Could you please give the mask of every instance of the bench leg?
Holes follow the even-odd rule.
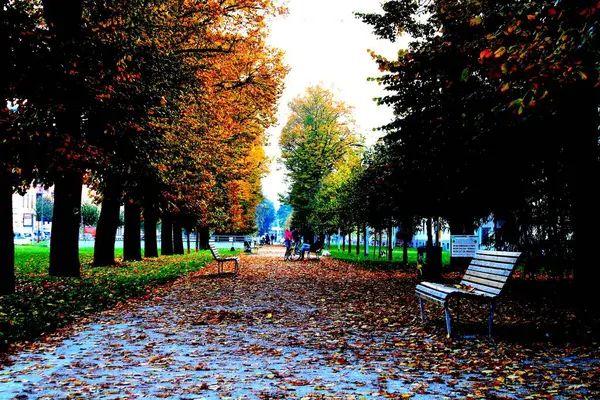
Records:
[[[427,320],[425,313],[423,302],[422,298],[419,297],[419,302],[421,314],[422,320],[424,324],[425,322],[426,324]]]
[[[444,306],[446,323],[447,332],[447,336],[450,337],[451,337],[451,321],[450,312],[448,307],[446,303]]]
[[[494,302],[491,302],[490,305],[489,327],[488,335],[491,339],[492,336],[493,330],[493,322],[494,310],[495,306]]]

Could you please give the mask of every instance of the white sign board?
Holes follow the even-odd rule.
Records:
[[[23,226],[26,227],[32,227],[33,225],[33,214],[23,214]]]
[[[477,235],[455,235],[451,237],[451,257],[474,257],[476,252],[479,247],[479,239]]]
[[[234,238],[233,237],[229,237],[228,240],[229,242],[233,242],[234,240]]]

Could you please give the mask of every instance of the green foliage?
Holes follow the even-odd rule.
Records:
[[[54,204],[50,198],[44,197],[36,197],[36,220],[41,221],[43,215],[43,220],[51,222],[52,220]]]
[[[309,219],[315,208],[315,201],[322,187],[323,181],[327,175],[333,172],[344,160],[344,156],[349,152],[350,144],[358,142],[359,138],[354,131],[351,109],[343,103],[336,101],[332,93],[318,86],[308,88],[304,96],[295,98],[289,105],[291,114],[282,132],[279,143],[282,153],[282,160],[287,170],[287,176],[290,183],[290,190],[284,201],[294,209],[293,224],[299,226],[303,232],[311,231]]]
[[[258,205],[256,211],[256,223],[258,227],[259,236],[269,232],[271,226],[276,219],[276,216],[274,204],[268,199],[263,199]]]
[[[96,226],[99,216],[99,208],[92,204],[88,203],[84,203],[81,207],[82,221],[85,226]]]
[[[128,263],[126,267],[107,267],[93,268],[86,266],[82,268],[81,278],[57,278],[47,276],[49,249],[44,246],[19,246],[16,251],[17,293],[0,297],[0,348],[15,341],[30,340],[45,332],[50,332],[81,317],[110,308],[119,302],[149,294],[151,288],[171,281],[178,277],[201,268],[213,260],[209,252],[201,252],[197,254],[148,260],[140,262]],[[90,261],[92,257],[91,249],[82,249],[81,258],[83,262]]]
[[[283,229],[288,225],[288,220],[292,214],[294,210],[290,206],[285,204],[281,204],[276,213],[276,218],[279,226]]]

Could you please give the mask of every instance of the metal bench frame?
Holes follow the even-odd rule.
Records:
[[[457,298],[457,312],[460,298],[474,298],[489,302],[490,315],[488,335],[492,338],[493,319],[496,301],[496,297],[500,294],[517,262],[521,253],[517,252],[491,251],[478,251],[468,267],[460,283],[461,288],[451,285],[429,282],[420,282],[416,288],[416,295],[419,299],[420,310],[423,322],[427,322],[423,304],[423,300],[433,302],[443,307],[445,312],[447,335],[451,337],[451,320],[449,304],[451,299]],[[469,286],[469,290],[464,288]]]
[[[239,272],[239,257],[225,257],[221,256],[214,242],[209,242],[209,248],[213,257],[217,261],[218,269],[218,273],[222,275],[224,268],[224,262],[235,262],[234,273],[236,276]]]

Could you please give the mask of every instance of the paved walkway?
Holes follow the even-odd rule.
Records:
[[[37,399],[81,398],[121,399],[148,398],[208,399],[227,398],[329,398],[333,399],[374,398],[462,398],[468,396],[479,398],[539,396],[557,398],[599,393],[592,383],[600,370],[596,352],[573,356],[558,348],[529,348],[479,339],[452,341],[421,329],[414,295],[415,278],[405,273],[369,272],[332,259],[283,262],[283,247],[266,246],[258,254],[242,256],[240,276],[215,276],[215,265],[160,289],[149,299],[134,301],[98,316],[51,337],[14,356],[15,364],[0,370],[0,398]]]

